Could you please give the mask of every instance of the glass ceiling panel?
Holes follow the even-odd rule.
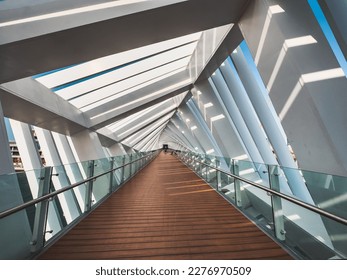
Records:
[[[132,129],[134,125],[135,127],[139,126],[136,123],[142,120],[143,117],[148,124],[148,119],[151,119],[153,115],[158,113],[163,115],[167,113],[171,110],[178,107],[186,95],[186,92],[185,92],[178,95],[157,104],[128,117],[125,118],[106,127],[113,132],[117,132],[121,137],[124,132],[124,128],[130,130],[125,126],[131,126]],[[128,132],[130,131],[125,131]]]
[[[110,113],[114,113],[115,111],[119,111],[118,113],[122,112],[127,111],[127,106],[129,111],[131,109],[135,106],[132,105],[138,104],[137,106],[144,103],[143,102],[144,100],[149,99],[153,99],[154,95],[157,99],[160,95],[166,94],[168,90],[173,90],[178,87],[182,87],[187,85],[190,83],[190,79],[188,79],[173,85],[172,85],[166,88],[158,90],[158,91],[152,93],[136,99],[125,104],[120,105],[109,110],[105,112],[103,112],[90,118],[90,119],[94,119],[108,114]],[[186,95],[188,91],[186,91],[182,93],[182,95]]]
[[[141,148],[144,144],[142,143],[147,143],[152,141],[155,137],[159,136],[161,132],[162,132],[166,125],[167,125],[168,121],[166,122],[151,132],[143,138],[140,139],[132,145],[134,149],[134,147]]]
[[[167,120],[165,123],[164,123],[152,132],[147,135],[147,136],[142,139],[139,139],[136,144],[132,146],[137,149],[141,149],[144,144],[144,143],[148,143],[147,144],[152,141],[154,137],[156,138],[160,137],[161,132],[164,130],[168,122]]]
[[[167,114],[171,111],[172,111],[177,107],[174,105],[172,105],[151,116],[149,116],[145,119],[138,123],[130,126],[127,130],[117,135],[118,138],[124,137],[125,135],[129,134],[146,125],[153,121],[157,120],[158,118],[162,117]]]
[[[112,131],[116,131],[119,129],[121,129],[127,125],[134,120],[139,118],[146,114],[146,112],[150,111],[151,108],[148,108],[144,110],[131,115],[125,118],[115,122],[111,124],[106,126],[107,128],[108,129]]]
[[[167,100],[166,100],[148,108],[123,119],[112,124],[107,126],[108,129],[114,132],[120,131],[121,130],[128,125],[133,122],[139,119],[144,117],[147,114],[161,107],[161,106],[165,106],[170,105],[168,104],[172,102],[172,98],[171,98]]]
[[[182,67],[182,68],[164,75],[160,77],[150,80],[127,90],[117,95],[117,97],[112,96],[99,101],[79,109],[84,112],[93,109],[111,101],[115,100],[117,98],[122,97],[126,95],[144,87],[152,84],[163,79],[171,76],[180,72],[185,71],[186,67]],[[168,90],[173,87],[168,87],[145,96],[140,97],[134,100],[127,102],[122,101],[120,104],[123,104],[117,107],[101,113],[90,118],[92,119],[96,118],[102,115],[118,110],[127,106],[133,104],[140,102],[143,100],[162,94],[167,90]],[[190,83],[190,79],[177,84],[177,86],[183,85],[182,86],[186,85]]]
[[[192,43],[187,45],[159,54],[130,65],[84,81],[64,88],[60,90],[56,90],[55,92],[65,99],[69,100],[83,95],[95,91],[102,90],[112,90],[112,85],[117,88],[121,82],[125,84],[127,79],[130,84],[128,87],[135,85],[130,83],[129,79],[135,79],[140,76],[134,77],[137,75],[145,74],[147,72],[158,69],[160,66],[164,66],[179,60],[179,59],[186,58],[185,62],[181,65],[188,64],[189,60],[187,61],[188,57],[190,57],[196,46],[196,43]],[[159,69],[157,77],[160,75]]]
[[[97,59],[81,64],[75,66],[62,69],[62,70],[51,73],[41,74],[36,80],[48,88],[52,88],[79,80],[83,78],[92,76],[103,71],[126,65],[132,62],[140,60],[177,47],[197,41],[203,33],[199,32],[165,41],[123,52]]]
[[[142,139],[152,132],[152,131],[156,129],[162,125],[170,119],[174,113],[173,111],[173,113],[166,116],[160,119],[153,124],[143,130],[139,131],[139,132],[132,135],[124,140],[124,143],[126,143],[126,145],[130,145],[131,146],[141,139]]]
[[[99,89],[92,92],[68,101],[72,104],[78,108],[81,108],[101,100],[102,101],[106,98],[112,96],[112,101],[126,95],[129,93],[127,90],[134,91],[134,87],[138,86],[137,89],[142,88],[146,82],[150,81],[157,78],[176,70],[185,67],[189,61],[190,57],[179,60],[165,65],[132,77],[114,84]]]

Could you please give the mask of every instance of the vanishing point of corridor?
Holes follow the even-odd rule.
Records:
[[[288,254],[203,181],[172,155],[162,153],[146,167],[56,243],[40,256],[41,259],[188,259],[291,259]]]

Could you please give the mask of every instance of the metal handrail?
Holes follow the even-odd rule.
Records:
[[[147,157],[149,155],[147,155],[140,158],[117,167],[86,179],[67,186],[48,194],[24,203],[22,204],[9,209],[2,212],[0,212],[0,219],[4,218],[10,215],[20,211],[26,208],[34,205],[38,203],[52,198],[58,195],[59,194],[72,189],[76,187],[91,181],[96,180],[96,179],[126,166],[134,163],[142,159]]]
[[[272,194],[280,197],[284,199],[300,206],[331,219],[347,226],[347,219],[341,217],[333,214],[315,206],[302,201],[297,199],[290,196],[274,190],[249,180],[233,174],[220,169],[198,160],[192,158],[193,160],[211,168],[215,169],[217,171],[229,176],[233,177],[233,178],[244,182]]]

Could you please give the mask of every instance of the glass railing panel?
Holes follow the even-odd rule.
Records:
[[[302,170],[301,172],[305,181],[307,187],[311,195],[314,202],[318,207],[336,215],[340,216],[347,219],[347,178],[340,176]]]
[[[68,201],[72,197],[63,193],[47,200],[40,202],[35,205],[37,211],[40,210],[35,219],[36,226],[40,220],[44,222],[44,227],[38,230],[43,234],[44,243],[47,241],[58,233],[69,223],[78,217],[80,213],[79,207],[76,201]],[[69,181],[66,176],[65,170],[63,166],[59,166],[57,167],[47,167],[42,170],[38,183],[40,187],[40,193],[43,189],[43,195],[52,193],[53,192],[69,185]],[[30,181],[29,179],[29,184],[33,184]],[[46,209],[44,205],[48,205]],[[70,202],[70,205],[67,204]],[[50,172],[46,171],[50,170]]]
[[[217,189],[218,183],[217,169],[216,171],[217,165],[219,168],[219,165],[217,161],[215,156],[208,155],[210,156],[206,156],[206,161],[205,161],[207,165],[206,170],[206,176],[207,180],[206,181],[215,189]]]
[[[201,167],[201,162],[200,164],[201,159],[196,155],[193,155],[191,165],[193,171],[197,173],[197,174],[201,176],[202,172]]]
[[[116,177],[117,186],[119,186],[123,181],[123,167],[119,168],[114,172],[115,179]],[[119,167],[123,165],[123,156],[118,156],[114,157],[114,167]]]
[[[208,183],[215,189],[217,189],[218,185],[219,185],[217,172],[215,168],[212,168],[208,167],[207,169],[207,173]]]
[[[0,176],[0,197],[7,199],[7,203],[0,200],[0,205],[4,206],[10,201],[14,204],[10,205],[6,208],[10,208],[32,200],[38,196],[38,189],[40,173],[40,169],[35,171],[31,171],[30,174],[32,175],[31,180],[31,186],[29,183],[26,172],[21,172],[14,174],[8,175],[4,175]],[[11,195],[9,200],[8,195],[10,194],[9,190],[3,189],[3,183],[13,185],[14,189],[10,189],[13,191],[16,189],[20,189],[21,199],[12,199],[15,198]],[[33,227],[36,209],[35,206],[29,206],[26,210],[29,221],[31,228]],[[1,210],[6,210],[1,207],[0,206]],[[7,176],[7,179],[3,178]]]
[[[67,164],[63,166],[69,181],[72,184],[83,181],[86,177],[86,175],[82,173],[82,169],[79,167],[82,166],[78,163],[70,163],[72,164]],[[73,189],[74,196],[76,197],[78,204],[79,208],[83,211],[84,207],[85,191],[86,189],[85,184],[81,184],[83,185],[78,186]]]
[[[131,161],[130,168],[130,178],[132,177],[136,170],[135,169],[135,162],[134,162],[136,158],[136,154],[131,154],[130,157],[130,163]]]
[[[32,207],[25,209],[4,218],[0,219],[0,238],[1,242],[0,259],[26,259],[30,254],[30,244],[32,237],[32,232],[34,224],[36,208],[33,205]],[[20,205],[28,201],[32,200],[33,196],[32,191],[29,185],[25,172],[24,172],[10,174],[0,175],[0,212],[7,210]],[[35,191],[35,196],[37,196],[38,188],[38,178],[34,177],[37,187]]]
[[[281,243],[299,258],[308,259],[347,259],[347,226],[279,197],[245,182],[240,181],[219,171],[215,177],[211,177],[211,172],[208,172],[210,185],[215,188],[219,185],[218,191],[227,199],[244,213],[266,232]],[[313,172],[254,163],[249,161],[238,160],[236,169],[239,176],[261,185],[294,197],[289,186],[289,181],[297,183],[299,178],[306,186],[314,201],[318,207],[338,216],[346,218],[347,184],[347,178],[344,177]],[[204,161],[213,166],[213,157],[206,156]],[[189,163],[189,159],[185,155],[184,160]],[[218,161],[222,162],[222,158],[214,158]],[[231,166],[231,173],[236,170]],[[225,165],[229,159],[224,158]],[[204,170],[201,174],[205,178]],[[223,170],[222,163],[219,167]],[[195,165],[194,170],[198,170]],[[213,169],[210,167],[205,170]]]
[[[234,165],[235,164],[239,165],[238,166],[239,175],[240,177],[248,179],[247,175],[250,173],[255,173],[256,171],[254,167],[253,162],[241,160],[237,160],[239,161],[235,161]]]
[[[224,171],[228,172],[232,172],[232,162],[233,162],[231,158],[225,157],[216,157],[217,161],[218,159],[219,164],[219,168]]]
[[[114,171],[111,172],[110,175],[110,191],[114,191],[118,188],[121,183],[120,181],[120,177],[117,174],[118,170],[116,169],[115,171],[114,169],[118,167],[116,161],[117,160],[113,157],[114,158],[110,158],[110,168],[112,168]]]
[[[81,208],[74,190],[70,190],[58,195],[59,202],[61,206],[63,214],[68,224],[70,223],[80,216],[81,212]],[[58,190],[71,185],[71,183],[67,174],[65,166],[57,166],[53,168],[52,173],[52,177],[51,192]]]
[[[97,203],[107,195],[109,194],[110,190],[110,179],[111,173],[110,175],[109,173],[97,178],[93,183],[93,189],[94,203]],[[101,174],[110,170],[110,160],[107,158],[104,159],[94,160],[94,176]]]
[[[48,211],[46,227],[46,232],[44,233],[44,237],[46,241],[47,241],[53,237],[57,234],[68,225],[68,223],[64,215],[64,210],[60,202],[61,196],[59,199],[59,196],[55,196],[55,197],[49,200]]]
[[[133,174],[137,173],[138,172],[140,167],[140,163],[139,158],[140,158],[140,154],[135,154],[134,158],[133,156],[133,161],[135,161],[134,164],[134,170]]]
[[[137,173],[139,169],[139,161],[138,159],[140,158],[139,154],[135,154],[133,158],[134,164],[133,163],[134,169],[133,175]]]
[[[282,199],[284,219],[285,239],[284,243],[302,258],[307,259],[334,259],[347,258],[347,226],[341,224],[337,222],[288,201]]]
[[[267,231],[272,232],[274,223],[273,219],[272,206],[271,195],[267,192],[249,184],[244,182],[240,182],[240,195],[236,186],[236,193],[237,205],[253,220],[260,226],[266,229]]]
[[[139,165],[139,160],[138,160],[140,157],[138,153],[136,153],[135,155],[134,153],[133,160],[134,161],[133,168],[134,166],[133,170],[133,174],[134,174],[138,171]]]
[[[143,160],[141,158],[145,155],[141,153],[138,155],[138,159],[139,159],[137,163],[137,171],[139,171],[143,166],[142,167]]]
[[[238,160],[233,163],[238,165],[238,176],[251,181],[255,183],[261,184],[265,186],[269,187],[268,171],[268,167],[266,164],[258,163],[242,160]]]
[[[285,168],[280,166],[276,166],[276,175],[278,178],[279,187],[278,191],[287,195],[291,196],[295,198],[295,196],[292,191],[288,179],[288,175],[289,177],[289,178],[293,175],[295,176],[300,175],[296,178],[300,177],[299,179],[303,184],[302,178],[298,171],[299,170],[288,169],[290,168]],[[290,184],[295,184],[296,181],[294,181]],[[270,169],[272,168],[270,167],[269,167]],[[270,173],[269,177],[271,175]],[[305,185],[302,186],[305,187]]]
[[[94,175],[99,175],[105,172],[110,171],[111,163],[111,159],[109,158],[104,158],[100,159],[94,160]]]
[[[200,156],[196,156],[195,158],[194,167],[196,173],[203,178],[207,179],[206,178],[206,177],[208,173],[208,167],[203,163],[206,163],[206,158]]]
[[[49,241],[55,236],[63,231],[87,210],[86,206],[88,201],[87,197],[87,189],[91,184],[93,185],[91,197],[92,205],[96,203],[106,196],[111,188],[111,182],[117,188],[123,176],[127,179],[130,175],[130,165],[128,165],[123,174],[123,167],[116,171],[113,178],[118,180],[110,181],[112,174],[106,174],[95,180],[89,183],[85,183],[72,189],[59,194],[47,200],[28,207],[6,217],[0,219],[0,228],[7,229],[0,231],[2,247],[0,251],[0,259],[26,259],[32,256],[31,252],[33,245],[36,241],[33,233],[37,227],[39,221],[45,221],[40,224],[45,226],[39,230],[41,245],[34,250],[40,250],[45,242]],[[88,178],[110,170],[111,167],[110,158],[92,161],[88,161],[49,168],[28,171],[5,175],[0,175],[0,212],[19,206],[34,199],[38,198],[40,191],[44,189],[44,194],[48,194]],[[133,174],[140,169],[145,162],[142,160],[133,165]],[[123,156],[114,158],[114,167],[123,165]],[[134,159],[142,157],[142,155],[125,156],[125,163],[129,162],[130,158]],[[41,208],[45,210],[37,211]],[[42,206],[46,204],[47,208]],[[46,180],[47,176],[51,176]]]
[[[333,220],[322,216],[322,220],[328,233],[332,243],[334,250],[340,256],[336,256],[332,258],[336,258],[340,257],[342,259],[347,259],[347,225],[344,225]]]
[[[226,174],[221,172],[220,175],[220,183],[219,192],[233,204],[235,204],[236,200],[235,199],[235,191],[234,178]]]
[[[58,214],[62,214],[66,222],[66,225],[68,225],[74,221],[83,213],[84,209],[84,207],[81,208],[78,203],[74,190],[68,190],[56,196],[60,205],[61,210]]]
[[[20,190],[22,196],[23,202],[28,202],[34,199],[38,198],[40,184],[42,184],[43,176],[44,176],[43,169],[37,169],[28,171],[21,172],[11,175],[16,177],[11,178],[15,184]],[[36,205],[34,205],[27,208],[26,209],[31,227],[33,228],[34,221],[36,209]],[[11,206],[13,207],[22,204],[21,202],[20,204]],[[2,183],[2,178],[0,178],[0,179]],[[6,198],[6,193],[5,196]]]
[[[190,161],[190,167],[194,172],[198,174],[198,170],[200,169],[200,165],[201,165],[198,158],[196,157],[198,156],[192,156],[191,160]]]
[[[305,182],[305,179],[302,174],[301,170],[297,169],[279,166],[278,168],[280,176],[281,182],[280,180],[281,192],[290,196],[301,200],[305,202],[314,205],[316,204],[312,202],[311,196],[307,188],[307,186]]]
[[[0,219],[0,237],[1,243],[0,258],[1,260],[24,259],[28,259],[31,254],[30,242],[32,241],[32,233],[33,221],[29,221],[28,217],[28,213],[25,209],[4,218]],[[34,218],[35,216],[35,206],[34,209]],[[1,197],[0,201],[2,201]],[[0,208],[1,210],[5,210]]]
[[[30,189],[31,194],[33,198],[34,199],[38,197],[39,187],[40,182],[41,174],[42,169],[34,169],[36,170],[31,170],[19,173],[18,174],[18,178],[22,179],[25,181],[24,177],[23,177],[25,173],[25,175],[28,185]],[[23,176],[22,176],[19,174],[23,174]],[[21,188],[23,187],[20,184]],[[19,182],[17,183],[21,183],[23,182]]]
[[[199,169],[201,164],[199,162],[198,163],[196,157],[193,157],[191,163],[191,167],[193,171],[197,173],[198,167]]]
[[[190,167],[194,172],[195,170],[195,165],[197,164],[195,160],[196,160],[196,156],[194,155],[190,155],[189,159],[189,163]]]
[[[131,174],[130,171],[131,173],[131,165],[129,164],[128,163],[130,162],[131,157],[129,155],[125,155],[124,165],[125,164],[127,164],[129,165],[126,165],[124,168],[124,181],[128,180],[130,178]]]
[[[84,179],[88,179],[91,175],[92,174],[93,174],[94,165],[92,160],[90,161],[84,161],[80,163],[79,164],[79,165],[82,170],[81,172],[84,174]]]

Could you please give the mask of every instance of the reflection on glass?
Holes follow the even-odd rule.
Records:
[[[98,178],[65,191],[37,204],[0,219],[0,227],[7,230],[0,231],[1,244],[0,259],[26,259],[32,257],[32,250],[39,252],[45,244],[49,244],[53,237],[63,233],[85,213],[87,202],[91,201],[91,208],[95,207],[124,181],[130,178],[131,174],[136,174],[156,153],[149,152],[116,157],[112,159],[108,158],[52,167],[52,172],[47,173],[46,168],[0,176],[0,212],[7,210],[38,198],[39,189],[43,187],[50,193],[82,181],[88,177],[100,175]],[[88,186],[92,186],[91,197],[87,197],[87,190]],[[136,161],[123,167],[123,163],[129,163],[131,159]],[[110,173],[112,166],[120,168]],[[147,155],[151,156],[144,159],[140,158]],[[46,176],[52,173],[51,178]]]
[[[261,228],[285,247],[296,257],[302,259],[347,259],[347,226],[330,219],[270,193],[249,183],[234,178],[227,173],[234,174],[244,179],[269,188],[276,190],[295,198],[288,188],[286,176],[292,172],[300,175],[317,206],[340,217],[347,217],[347,193],[346,188],[347,178],[339,176],[324,174],[315,172],[262,164],[241,160],[236,161],[225,157],[205,156],[188,153],[180,153],[180,158],[189,166],[194,166],[201,157],[207,165],[202,173],[197,172],[203,179],[207,172],[209,174],[207,182],[232,204],[240,210]],[[226,172],[217,171],[216,167]]]

